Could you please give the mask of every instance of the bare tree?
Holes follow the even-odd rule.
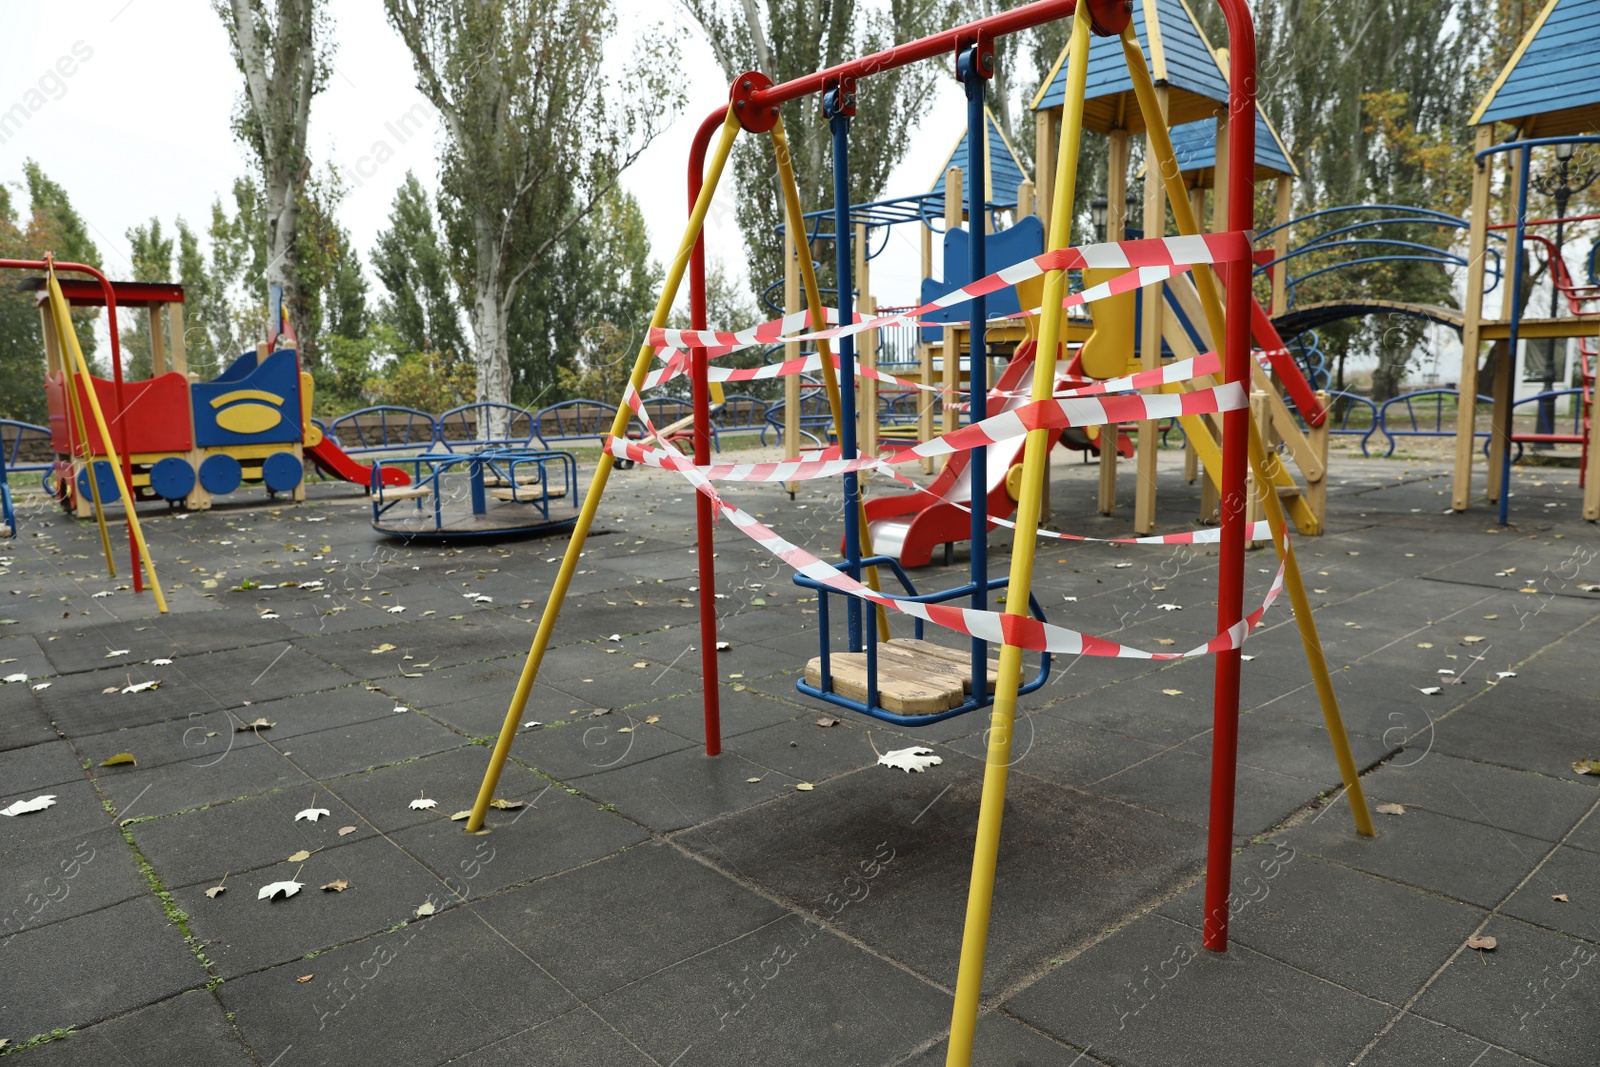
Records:
[[[682,102],[666,40],[649,34],[634,42],[635,63],[619,88],[603,73],[603,48],[616,27],[612,5],[606,0],[384,0],[388,18],[413,55],[420,90],[443,115],[446,142],[441,153],[440,203],[456,275],[466,298],[476,349],[478,400],[509,402],[511,381],[507,324],[520,288],[572,228],[597,208]],[[503,428],[491,424],[491,434],[503,437]]]
[[[297,241],[302,191],[310,172],[306,138],[311,99],[326,86],[331,46],[327,41],[328,20],[318,0],[213,0],[214,9],[227,28],[234,58],[246,84],[234,120],[236,135],[251,148],[260,166],[266,205],[266,252],[265,283],[282,285],[291,318],[298,324],[305,320],[306,296],[299,275]],[[306,359],[315,362],[315,352],[308,349]]]

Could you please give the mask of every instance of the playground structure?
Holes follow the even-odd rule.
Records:
[[[778,86],[756,71],[735,79],[728,104],[702,122],[689,157],[690,219],[569,542],[466,828],[480,830],[616,458],[625,458],[679,472],[696,490],[701,636],[707,756],[720,753],[713,519],[717,513],[799,572],[796,581],[818,591],[823,664],[834,640],[822,608],[828,597],[846,595],[847,655],[863,657],[865,700],[854,700],[830,686],[825,667],[813,689],[830,700],[881,719],[916,724],[873,700],[895,673],[877,669],[888,657],[926,675],[958,675],[970,664],[962,710],[993,707],[948,1063],[970,1064],[1024,650],[1154,659],[1215,655],[1214,742],[1203,944],[1219,952],[1227,947],[1241,643],[1281,588],[1276,582],[1259,611],[1244,610],[1245,541],[1267,533],[1246,527],[1247,467],[1255,470],[1260,497],[1359,832],[1373,832],[1291,544],[1271,462],[1251,417],[1245,386],[1256,366],[1249,335],[1265,318],[1251,294],[1255,59],[1253,28],[1242,0],[1221,0],[1230,33],[1231,76],[1224,97],[1232,123],[1226,216],[1202,235],[1180,180],[1161,102],[1127,6],[1102,0],[1042,0]],[[992,274],[986,259],[987,236],[975,223],[968,249],[970,281],[906,313],[853,320],[848,136],[857,93],[872,73],[952,54],[966,90],[970,154],[983,152],[986,81],[994,73],[994,38],[1067,16],[1072,22],[1054,174],[1077,174],[1093,34],[1119,39],[1133,93],[1181,235],[1071,247],[1073,183],[1062,180],[1053,192],[1045,252]],[[1217,452],[1207,464],[1220,486],[1221,529],[1142,539],[1154,543],[1219,543],[1218,635],[1187,653],[1148,653],[1029,617],[1036,536],[1063,536],[1038,529],[1052,429],[1219,414]],[[837,323],[827,325],[807,246],[796,247],[811,329],[788,319],[736,332],[708,330],[701,227],[738,134],[771,134],[791,235],[805,232],[778,107],[820,93],[833,140]],[[885,460],[859,455],[856,433],[856,336],[887,325],[924,325],[939,310],[965,309],[972,351],[984,352],[989,294],[1042,278],[1029,404],[991,415],[983,358],[971,361],[967,395],[973,422]],[[956,589],[918,596],[882,594],[871,584],[876,570],[894,561],[871,555],[857,481],[862,471],[893,473],[893,464],[970,450],[971,485],[987,485],[987,447],[1022,431],[1025,436],[1009,579],[987,577],[985,493],[971,493],[972,577]],[[839,435],[838,457],[753,465],[710,465],[710,357],[742,346],[813,340]],[[1192,271],[1199,311],[1222,351],[1161,367],[1156,346],[1145,347],[1146,368],[1054,396],[1067,308],[1120,296]],[[716,481],[788,482],[823,476],[844,478],[845,560],[831,566],[788,542],[721,496]],[[630,411],[649,423],[639,391],[670,373],[688,373],[694,386],[693,457],[684,456],[663,436],[658,447],[626,439]],[[928,651],[888,648],[890,612],[953,629],[968,646],[935,666]],[[692,330],[666,330],[666,316],[686,272],[690,280]],[[983,216],[983,189],[974,181],[968,195],[968,218]],[[1139,395],[1133,390],[1182,381],[1191,390]],[[1067,272],[1084,269],[1084,289],[1067,297]],[[988,611],[990,592],[1006,588],[1005,612]],[[1112,314],[1097,329],[1124,329],[1128,318]],[[657,354],[668,356],[667,371],[649,371]],[[1143,0],[1144,17],[1168,0]],[[990,642],[1002,645],[992,669]],[[1215,385],[1198,380],[1220,371]]]
[[[303,469],[308,458],[333,475],[366,485],[372,470],[350,459],[310,418],[314,387],[294,348],[273,348],[279,333],[239,357],[212,380],[202,381],[188,370],[182,287],[168,283],[107,282],[105,286],[70,279],[60,286],[69,307],[132,307],[146,312],[151,346],[151,377],[141,381],[124,381],[119,342],[112,336],[113,378],[90,378],[99,404],[117,430],[119,450],[126,460],[128,480],[136,501],[162,501],[198,509],[210,508],[214,497],[231,493],[246,483],[263,485],[270,494],[289,493],[295,501],[304,500]],[[32,280],[45,321],[46,382],[51,437],[57,457],[54,485],[57,498],[80,518],[90,517],[94,496],[111,497],[115,488],[108,445],[94,425],[71,417],[70,411],[87,407],[90,385],[73,376],[46,307],[48,300],[43,279]],[[275,319],[283,322],[279,295]]]
[[[1600,107],[1600,71],[1589,61],[1600,34],[1600,5],[1590,0],[1548,0],[1469,121],[1475,129],[1474,170],[1467,260],[1474,265],[1484,259],[1490,237],[1512,232],[1505,251],[1507,286],[1503,289],[1500,313],[1491,319],[1484,311],[1485,271],[1475,266],[1469,270],[1461,327],[1463,351],[1458,390],[1463,398],[1477,394],[1482,343],[1490,340],[1499,354],[1487,392],[1491,398],[1487,498],[1497,505],[1500,524],[1509,522],[1511,445],[1519,441],[1574,442],[1581,444],[1582,515],[1589,521],[1600,520],[1600,427],[1592,417],[1597,339],[1600,334],[1600,289],[1575,285],[1555,242],[1531,231],[1594,219],[1595,215],[1564,217],[1565,198],[1559,199],[1557,217],[1529,217],[1529,186],[1537,150],[1548,150],[1557,161],[1563,187],[1574,148],[1600,145],[1600,137],[1592,134]],[[1534,434],[1517,434],[1513,427],[1513,378],[1519,341],[1547,338],[1553,349],[1556,339],[1579,338],[1580,388],[1574,398],[1581,412],[1573,434],[1556,434],[1549,420]],[[1471,506],[1476,425],[1474,405],[1459,405],[1451,508],[1461,513]],[[1527,289],[1523,266],[1530,242],[1544,246],[1556,300],[1548,317],[1531,316],[1524,306]],[[1492,209],[1494,169],[1505,158],[1509,171],[1498,213]],[[1497,125],[1512,126],[1513,138],[1495,144]],[[1564,302],[1570,316],[1558,316]]]

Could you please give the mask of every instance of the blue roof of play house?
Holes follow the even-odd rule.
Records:
[[[1012,205],[1016,202],[1018,187],[1027,177],[1003,135],[993,115],[986,112],[986,158],[989,183],[986,200],[989,204]],[[963,177],[963,197],[972,187],[973,178],[968,162],[968,133],[964,132],[945,163],[940,167],[937,178],[928,192],[938,197],[937,201],[929,203],[929,210],[942,212],[946,172],[953,167],[959,167]]]
[[[1154,0],[1158,36],[1164,63],[1153,62],[1143,2],[1133,4],[1133,26],[1142,44],[1155,81],[1220,102],[1228,101],[1228,87],[1202,33],[1181,0]],[[1091,100],[1133,90],[1119,38],[1091,37],[1085,99]],[[1048,83],[1034,102],[1035,111],[1063,105],[1067,63],[1060,63]]]
[[[1600,104],[1600,14],[1600,0],[1550,0],[1470,122],[1475,125],[1498,121],[1512,122],[1543,114]]]
[[[1201,120],[1181,125],[1171,130],[1174,153],[1181,171],[1186,172],[1216,167],[1216,122],[1212,120]],[[1258,168],[1265,168],[1284,174],[1293,175],[1297,173],[1287,158],[1284,148],[1259,110],[1256,115],[1256,162]]]

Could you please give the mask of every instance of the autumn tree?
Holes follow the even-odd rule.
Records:
[[[298,324],[306,318],[308,290],[300,274],[301,254],[299,235],[303,193],[311,168],[305,144],[312,97],[325,87],[330,67],[329,19],[318,0],[213,0],[214,9],[227,29],[233,57],[245,83],[234,120],[235,135],[251,150],[259,167],[264,205],[265,259],[262,272],[264,285],[281,285],[291,320]],[[303,353],[308,363],[316,363],[314,335],[308,334],[312,342]]]
[[[474,338],[477,398],[506,403],[513,398],[509,323],[525,285],[536,272],[554,280],[549,261],[569,233],[591,215],[616,186],[620,175],[655,138],[680,101],[680,81],[664,40],[653,36],[634,43],[635,62],[619,85],[604,73],[604,49],[615,28],[615,12],[608,0],[384,0],[388,19],[412,54],[420,91],[440,112],[444,127],[440,203],[456,278],[461,284]],[[487,423],[491,436],[503,436],[503,413],[497,412]]]
[[[467,357],[468,349],[462,333],[461,306],[451,274],[448,254],[441,242],[433,209],[423,186],[409,170],[394,199],[387,229],[380,231],[369,257],[374,272],[384,290],[378,301],[377,316],[393,329],[404,351],[441,353],[451,360]]]

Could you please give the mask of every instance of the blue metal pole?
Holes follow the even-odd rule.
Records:
[[[1525,146],[1521,150],[1515,244],[1511,252],[1512,285],[1510,295],[1512,305],[1507,348],[1504,357],[1510,366],[1509,371],[1497,368],[1496,375],[1511,373],[1513,378],[1519,338],[1523,284],[1522,264],[1525,253],[1529,167],[1531,163],[1531,150]],[[1508,411],[1504,412],[1506,435],[1502,450],[1500,495],[1498,503],[1498,521],[1501,526],[1509,524],[1509,507],[1511,463],[1511,442],[1512,420],[1510,406],[1514,398],[1507,396]],[[1491,427],[1491,433],[1499,432],[1500,426]],[[1469,398],[1461,402],[1472,402]]]
[[[974,281],[986,276],[986,115],[985,110],[986,78],[978,68],[980,50],[975,46],[961,54],[959,66],[967,98],[967,207],[969,238],[969,275]],[[973,448],[970,459],[971,510],[970,551],[971,608],[987,611],[987,448]],[[979,295],[970,302],[969,349],[969,422],[977,422],[987,417],[986,297]],[[987,695],[987,643],[974,638],[971,644],[973,697],[981,704]]]
[[[834,88],[824,95],[824,108],[832,130],[834,213],[838,313],[840,322],[851,322],[853,289],[848,152],[849,111],[854,109],[841,99],[842,88]],[[838,342],[841,415],[840,435],[841,457],[847,460],[857,458],[854,361],[855,347],[853,336],[845,335]],[[857,475],[852,472],[844,476],[844,512],[847,573],[858,582],[862,574],[859,520],[859,488]],[[850,651],[859,651],[864,647],[862,622],[863,603],[857,598],[847,599],[847,631]]]

